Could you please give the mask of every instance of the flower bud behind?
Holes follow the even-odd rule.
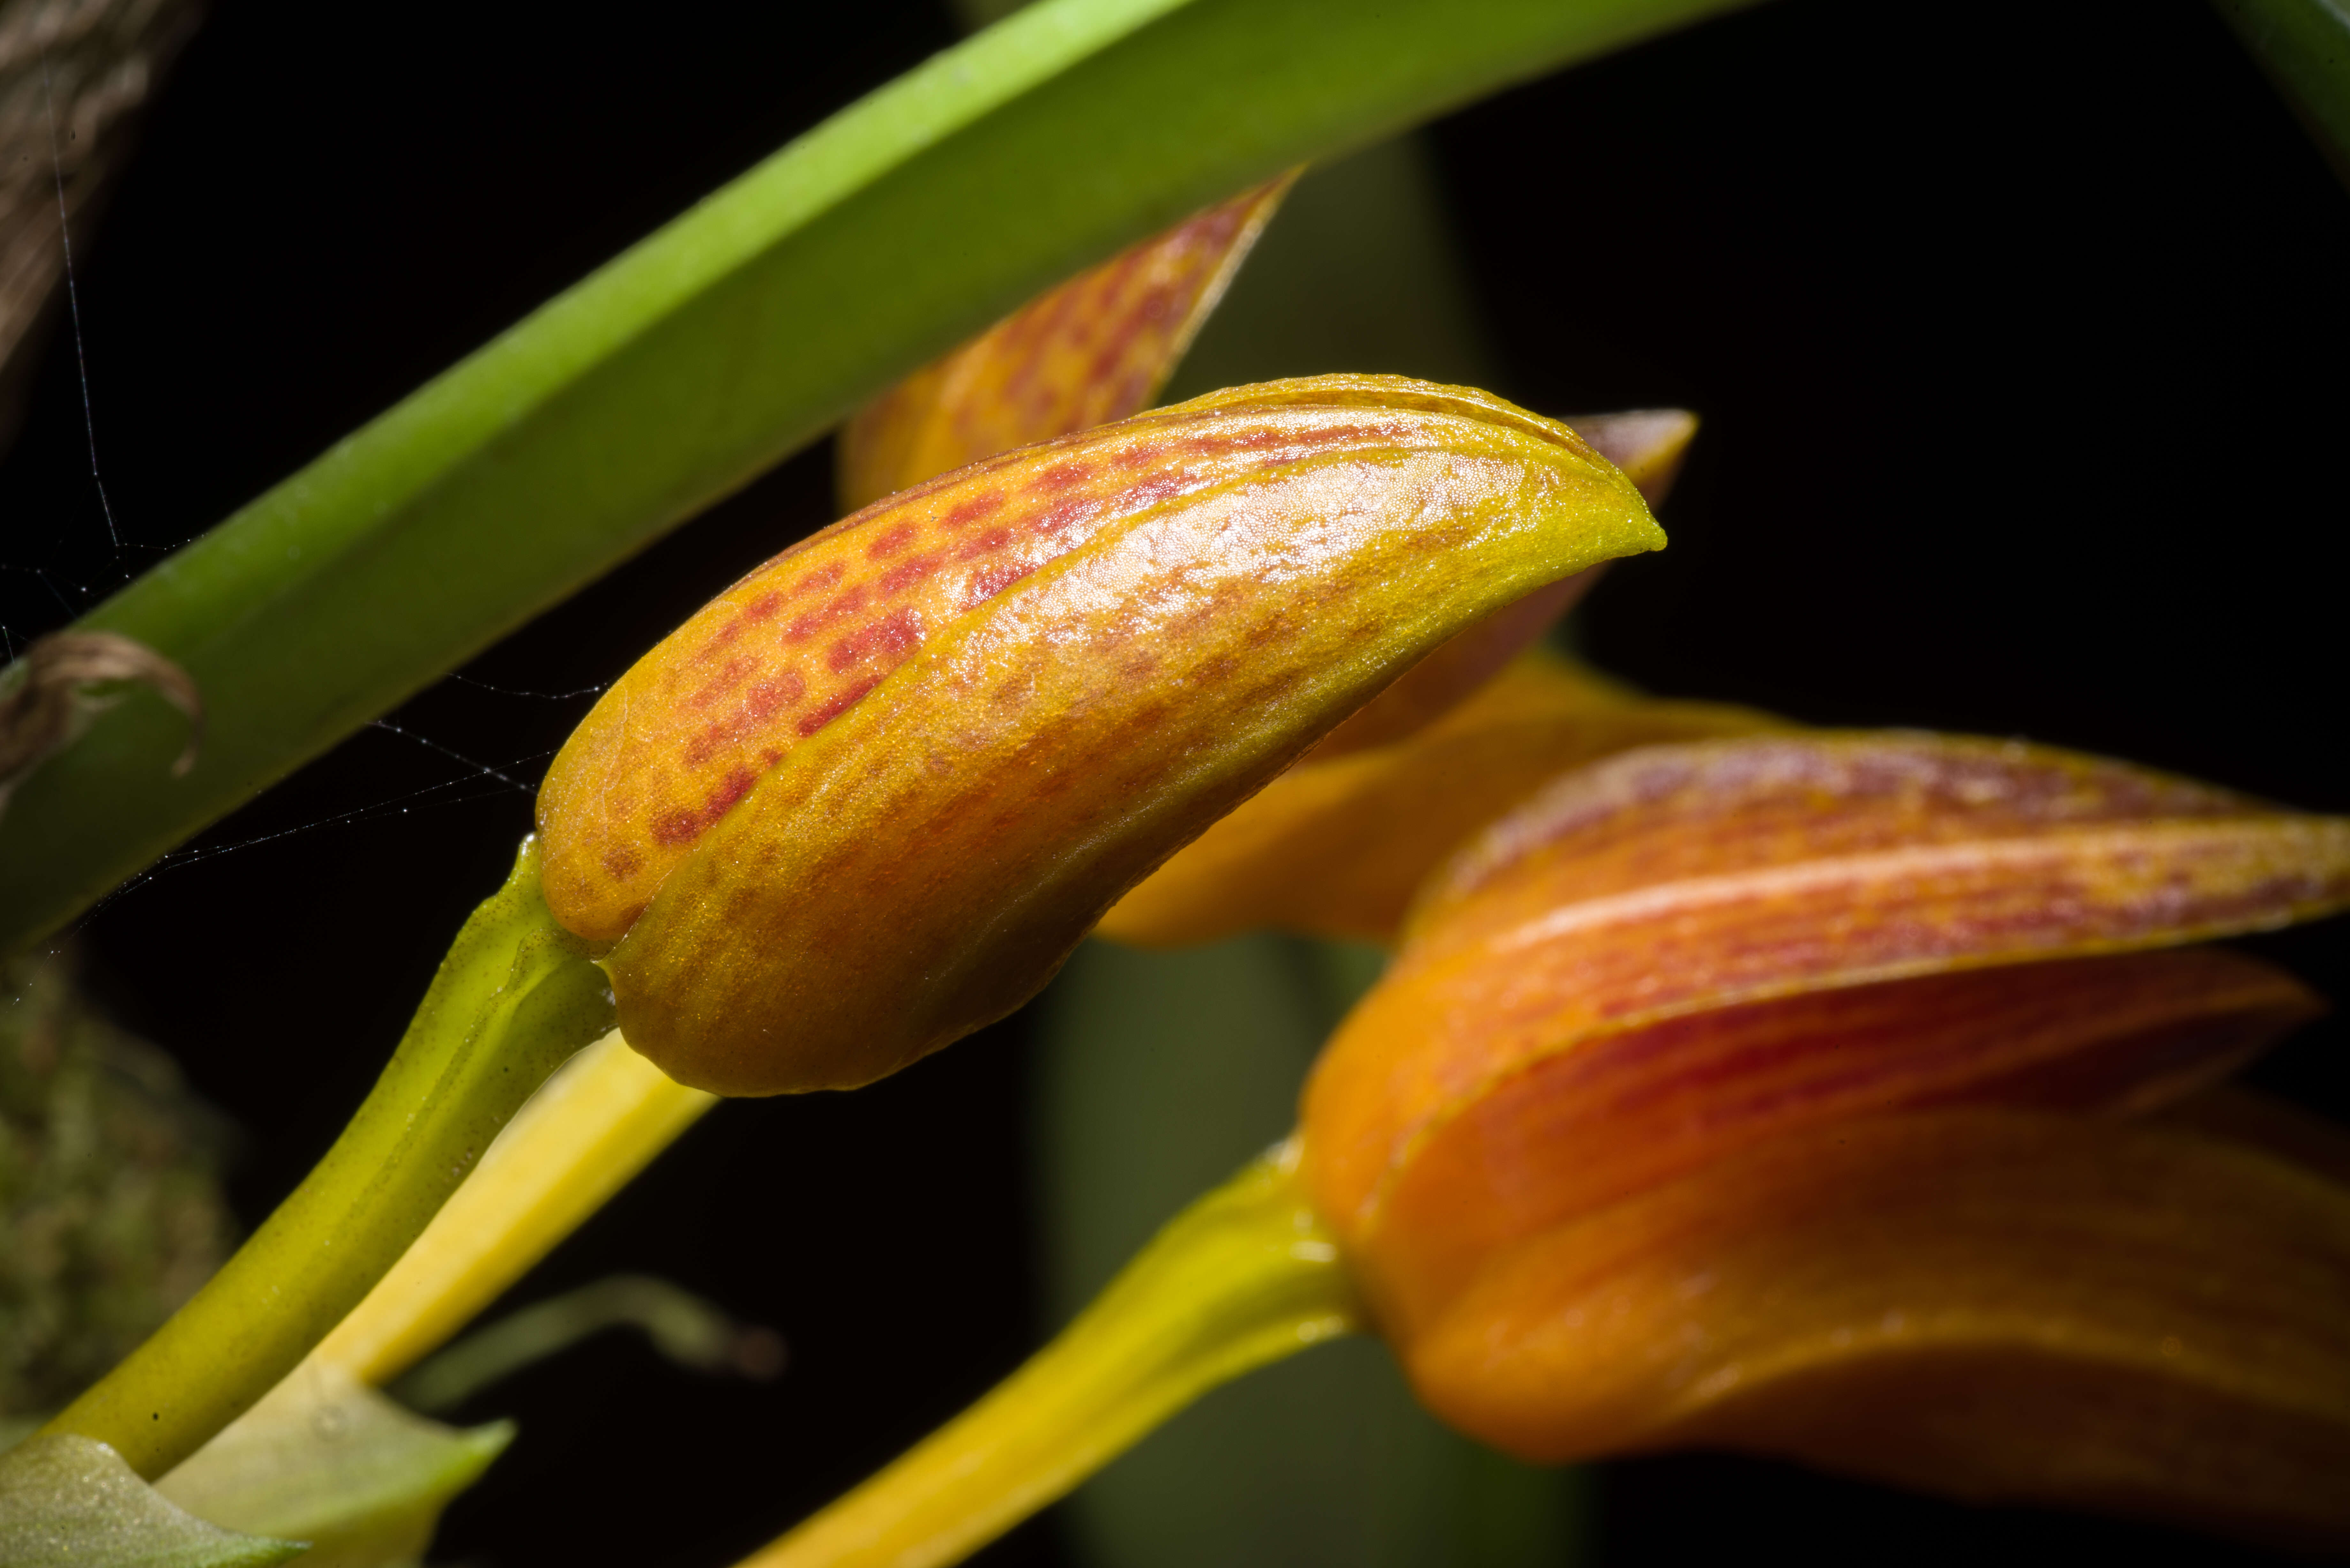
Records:
[[[1320,748],[1217,822],[1127,894],[1102,919],[1098,935],[1148,948],[1207,942],[1261,927],[1373,942],[1392,941],[1416,891],[1433,869],[1480,829],[1564,772],[1636,747],[1784,729],[1785,721],[1730,704],[1648,700],[1563,657],[1537,649],[1523,654],[1499,675],[1409,739],[1328,758]]]
[[[842,504],[853,511],[906,487],[1010,449],[1128,417],[1150,402],[1223,293],[1297,175],[1293,171],[1196,214],[1054,288],[970,341],[905,379],[854,416],[840,431],[838,477]]]
[[[1386,377],[1327,377],[1233,390],[997,458],[890,498],[747,577],[619,682],[558,758],[542,797],[551,908],[586,935],[626,934],[608,956],[627,1038],[680,1081],[733,1095],[776,1093],[868,1083],[1009,1011],[1035,992],[1116,896],[1455,630],[1544,583],[1662,541],[1634,488],[1570,431],[1480,393]],[[843,677],[819,703],[819,671]]]

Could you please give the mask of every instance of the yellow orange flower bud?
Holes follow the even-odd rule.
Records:
[[[607,957],[627,1038],[679,1080],[726,1093],[772,1093],[868,1083],[1008,1011],[1035,992],[1117,895],[1455,630],[1544,583],[1662,541],[1635,488],[1570,431],[1482,393],[1384,377],[1329,377],[1238,389],[997,457],[890,497],[772,561],[719,597],[613,686],[555,762],[539,801],[547,906],[575,932],[619,942]]]

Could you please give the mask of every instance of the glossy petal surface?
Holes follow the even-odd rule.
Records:
[[[1233,390],[1000,459],[898,498],[822,537],[844,569],[878,539],[904,531],[906,552],[941,552],[978,523],[949,520],[983,499],[1011,543],[1076,538],[1014,588],[1008,580],[921,642],[870,695],[787,746],[721,811],[609,958],[628,1039],[679,1080],[730,1094],[773,1093],[869,1082],[1014,1007],[1035,991],[1116,897],[1448,635],[1547,581],[1662,542],[1635,489],[1570,431],[1485,395],[1389,378],[1326,378]],[[751,581],[617,686],[561,759],[633,742],[624,692],[712,657],[702,649],[770,589]],[[549,782],[542,819],[573,809],[595,818],[633,776],[601,763]],[[639,805],[571,861],[593,871],[603,846],[642,846],[664,806]],[[767,569],[787,582],[827,565],[810,549]],[[745,630],[743,645],[775,649],[775,634]],[[753,748],[791,724],[779,713]]]
[[[1423,1398],[1465,1429],[1516,1454],[1553,1461],[1610,1451],[1690,1445],[1754,1449],[1963,1497],[2062,1501],[2179,1519],[2310,1545],[2350,1539],[2350,1189],[2254,1151],[2174,1131],[2016,1112],[1977,1110],[1856,1120],[1831,1137],[1781,1137],[1498,1255],[1443,1316],[1401,1348]]]
[[[1158,391],[1295,180],[1294,172],[1215,205],[1051,290],[958,349],[916,372],[861,410],[840,431],[839,483],[843,505],[852,511],[925,480],[1014,448],[1125,418],[1142,410]]]

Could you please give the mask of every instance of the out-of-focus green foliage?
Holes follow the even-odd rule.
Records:
[[[34,1437],[0,1457],[0,1562],[11,1568],[265,1568],[303,1554],[301,1544],[230,1532],[200,1520],[163,1498],[105,1444],[71,1434]]]
[[[1075,1494],[1068,1508],[1082,1558],[1097,1568],[1180,1568],[1201,1563],[1273,1568],[1499,1568],[1571,1562],[1579,1532],[1580,1473],[1530,1469],[1451,1433],[1418,1407],[1384,1346],[1365,1339],[1325,1346],[1207,1395]],[[1041,1003],[1038,1132],[1050,1299],[1058,1316],[1077,1308],[1192,1194],[1294,1125],[1296,1088],[1330,1024],[1377,972],[1378,954],[1365,948],[1263,935],[1179,953],[1144,953],[1096,941],[1081,950]]]
[[[191,1097],[170,1059],[103,1018],[78,993],[69,959],[55,954],[0,964],[0,1419],[28,1419],[56,1410],[120,1359],[204,1282],[227,1253],[232,1227],[216,1173],[229,1135],[225,1122]]]
[[[394,1391],[411,1407],[429,1412],[446,1412],[495,1382],[608,1328],[627,1326],[639,1329],[660,1355],[681,1366],[706,1373],[733,1373],[762,1381],[777,1375],[785,1364],[786,1346],[772,1329],[739,1324],[718,1306],[665,1280],[626,1273],[608,1277],[514,1312],[442,1351],[399,1380]]]
[[[2214,0],[2217,7],[2270,77],[2345,184],[2350,186],[2350,0]]]

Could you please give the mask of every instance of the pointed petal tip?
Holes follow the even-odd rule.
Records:
[[[1652,508],[1662,504],[1673,485],[1701,422],[1695,413],[1680,409],[1658,409],[1570,417],[1565,421],[1631,479]]]

